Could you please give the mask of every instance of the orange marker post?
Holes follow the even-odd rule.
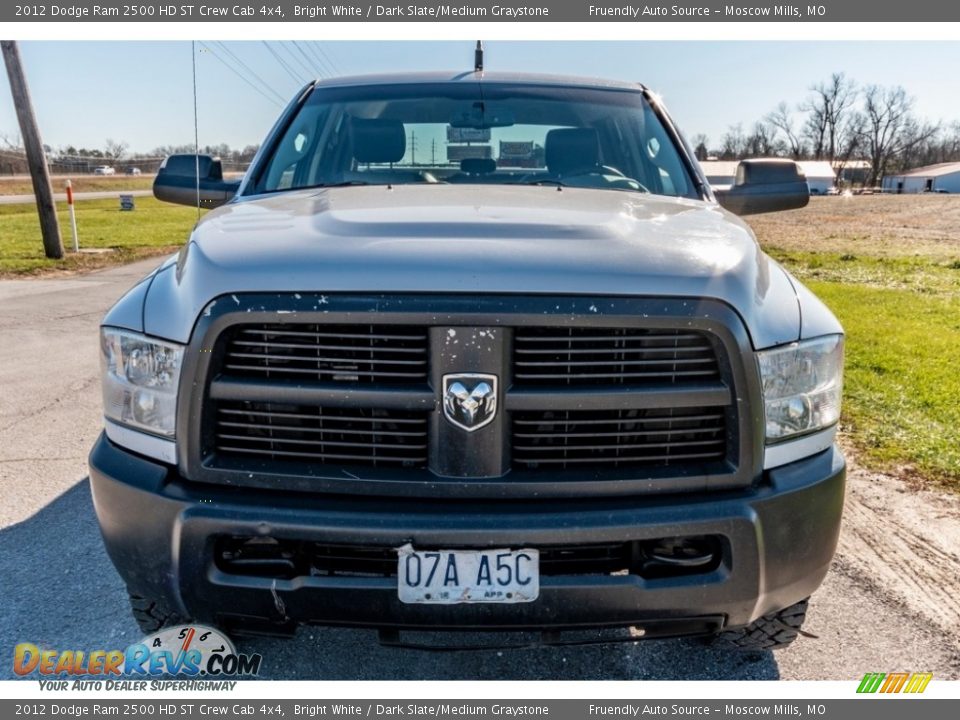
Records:
[[[72,181],[67,179],[66,186],[66,193],[72,232],[73,244],[73,248],[74,252],[79,252],[78,234],[76,221],[72,185]]]

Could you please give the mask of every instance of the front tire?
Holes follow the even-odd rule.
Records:
[[[148,634],[154,633],[165,627],[186,623],[187,619],[165,606],[162,602],[130,593],[128,592],[133,616],[143,633]]]
[[[794,642],[798,635],[802,633],[801,627],[804,621],[808,607],[809,598],[782,610],[766,614],[746,627],[720,632],[710,642],[714,647],[756,652],[766,650],[776,650],[787,646]]]

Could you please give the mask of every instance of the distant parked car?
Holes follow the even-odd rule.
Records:
[[[115,175],[116,171],[114,167],[103,165],[105,166],[99,166],[94,169],[94,175]]]
[[[125,169],[125,174],[131,176],[138,176],[142,174],[141,169],[136,167],[129,167]]]

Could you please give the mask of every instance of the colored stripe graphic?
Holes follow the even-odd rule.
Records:
[[[887,678],[880,690],[881,693],[899,693],[910,674],[906,673],[889,673]]]
[[[932,678],[932,673],[914,673],[904,690],[905,693],[923,693]]]
[[[900,672],[891,674],[879,673],[866,673],[857,689],[857,693],[865,694],[880,693],[888,694],[905,693],[916,694],[923,693],[932,678],[932,673],[911,673]]]
[[[857,690],[857,693],[875,693],[880,686],[885,677],[885,673],[866,673],[863,678],[860,685]]]

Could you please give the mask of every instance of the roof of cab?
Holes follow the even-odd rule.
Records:
[[[414,72],[361,75],[322,79],[316,82],[315,87],[336,87],[368,85],[415,84],[455,83],[466,82],[481,82],[487,84],[520,84],[540,86],[558,86],[641,91],[645,89],[641,83],[606,79],[561,75],[512,72],[477,72],[449,71],[447,72]]]

